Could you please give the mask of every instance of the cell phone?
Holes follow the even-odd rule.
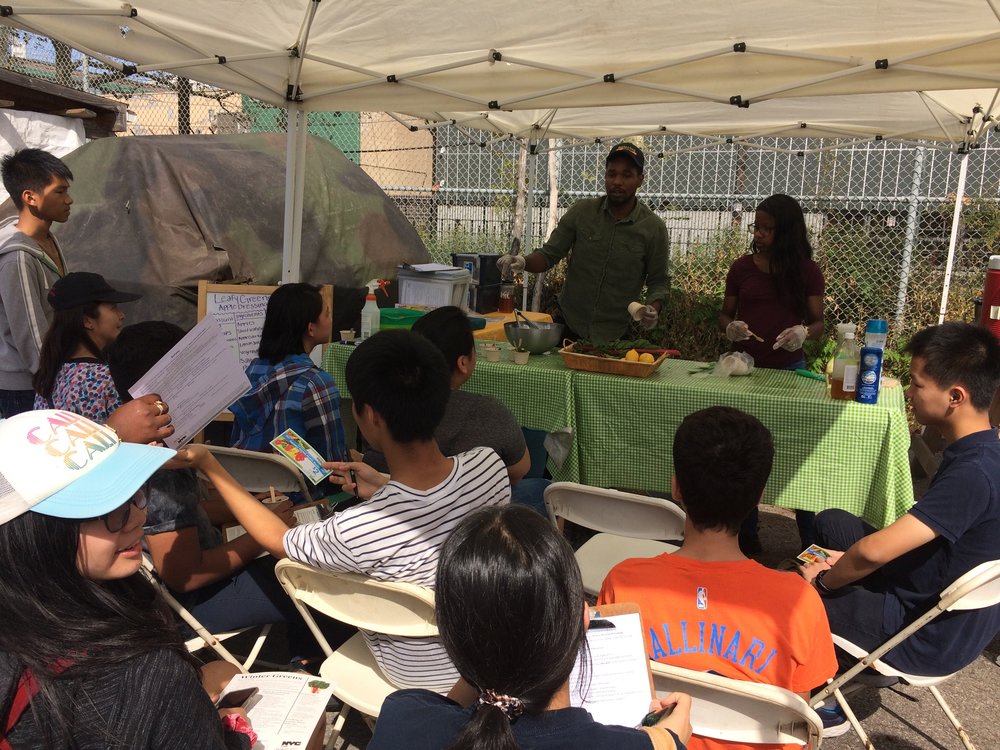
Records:
[[[221,709],[233,709],[242,708],[260,691],[256,686],[231,692],[223,696],[216,704],[216,708]]]
[[[640,726],[645,727],[651,727],[656,725],[663,717],[670,715],[674,708],[674,705],[669,706],[669,707],[648,713],[641,722]]]

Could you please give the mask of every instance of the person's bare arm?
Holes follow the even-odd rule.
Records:
[[[807,335],[807,339],[816,340],[820,339],[824,333],[824,321],[823,296],[816,295],[807,297],[806,302],[807,312],[805,324]]]
[[[539,273],[548,270],[549,267],[548,262],[544,255],[537,251],[535,251],[525,256],[525,270],[534,273]]]
[[[515,484],[527,474],[531,467],[531,458],[529,450],[525,449],[524,455],[515,463],[506,467],[511,484]]]
[[[258,500],[251,495],[225,470],[214,456],[202,445],[192,445],[182,450],[171,462],[175,468],[187,467],[194,468],[203,473],[215,488],[238,522],[263,549],[278,559],[284,559],[283,537],[289,526],[277,515],[268,509]]]
[[[721,331],[725,332],[728,325],[736,319],[735,317],[737,309],[738,298],[733,295],[728,295],[724,297],[722,309],[719,318],[719,327]]]
[[[210,550],[202,550],[199,544],[197,528],[187,527],[182,529],[147,535],[146,540],[153,563],[159,576],[170,589],[177,592],[193,591],[222,579],[243,568],[261,552],[262,547],[247,534]]]
[[[803,575],[810,583],[822,570],[829,570],[822,583],[829,589],[837,589],[855,582],[874,572],[893,560],[935,539],[939,534],[909,512],[889,526],[862,538],[843,553],[832,567],[824,563],[814,563],[803,568]]]

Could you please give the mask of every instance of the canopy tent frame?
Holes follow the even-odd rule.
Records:
[[[304,194],[304,173],[308,110],[351,109],[361,91],[380,104],[369,109],[410,113],[426,118],[428,128],[450,123],[494,133],[496,137],[482,146],[516,137],[533,158],[545,151],[537,146],[544,138],[579,138],[556,121],[558,112],[607,104],[663,107],[658,124],[632,129],[631,135],[668,134],[704,136],[703,148],[725,143],[740,143],[752,148],[781,150],[751,139],[768,136],[847,138],[849,143],[887,139],[915,143],[929,136],[964,154],[962,176],[969,153],[995,119],[997,89],[986,109],[979,102],[970,116],[946,105],[928,92],[971,88],[1000,80],[1000,31],[986,27],[988,16],[1000,23],[1000,7],[995,0],[970,0],[962,7],[990,11],[966,22],[974,31],[962,38],[921,36],[914,47],[889,34],[854,55],[812,49],[778,48],[744,33],[724,44],[696,51],[680,48],[673,57],[638,65],[620,51],[612,59],[624,69],[606,63],[603,72],[567,64],[556,64],[504,44],[465,51],[437,64],[421,64],[429,52],[377,66],[355,63],[309,47],[321,0],[305,0],[293,43],[254,40],[258,48],[250,51],[231,30],[208,37],[212,43],[199,43],[171,25],[170,11],[157,8],[148,12],[130,4],[113,5],[113,0],[67,0],[60,6],[0,6],[0,22],[47,36],[68,45],[129,76],[154,71],[179,72],[286,109],[288,121],[282,279],[298,280]],[[713,126],[714,132],[676,125],[675,105],[706,104],[730,112],[754,109],[775,101],[861,93],[915,92],[937,127],[932,134],[914,122],[910,128],[852,127],[825,118],[785,119],[756,127],[755,132],[724,135],[728,128]],[[65,17],[110,20],[125,40],[134,28],[142,28],[174,44],[169,55],[148,44],[134,62],[124,62],[65,31],[84,32],[54,21]],[[721,78],[731,93],[674,83],[664,75],[702,63],[725,64],[738,61],[731,79]],[[789,61],[801,62],[801,72],[755,89],[756,77],[739,73]],[[522,111],[531,106],[545,110],[528,128],[498,125],[506,110]],[[480,76],[490,87],[473,94],[458,84],[469,82],[452,74],[481,67],[491,75]],[[957,199],[949,248],[949,275],[955,249],[962,202]],[[420,106],[397,106],[402,91],[419,92]],[[252,64],[276,60],[269,79]],[[808,149],[802,153],[845,147],[839,143]],[[950,276],[946,276],[941,308],[944,316]],[[316,67],[338,79],[324,83]],[[607,138],[629,137],[618,130]],[[528,179],[537,172],[532,158]],[[569,79],[551,86],[557,76]]]

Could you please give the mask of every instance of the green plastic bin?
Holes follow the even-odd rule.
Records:
[[[380,330],[385,330],[400,329],[409,330],[417,320],[427,313],[427,311],[402,308],[382,308],[380,311]]]

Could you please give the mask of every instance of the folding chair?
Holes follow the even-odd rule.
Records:
[[[560,518],[599,532],[576,551],[576,558],[580,568],[585,592],[593,596],[597,595],[608,572],[619,562],[632,557],[651,557],[676,550],[678,546],[654,540],[681,540],[684,534],[685,512],[668,500],[567,482],[555,482],[546,488],[544,495],[545,504],[553,524]]]
[[[249,492],[265,492],[271,487],[280,492],[301,492],[308,499],[310,491],[303,475],[285,459],[275,454],[211,445],[207,445],[208,450],[214,455],[222,466]]]
[[[380,670],[361,633],[355,635],[334,652],[315,622],[309,608],[360,629],[398,637],[438,637],[434,608],[434,594],[432,590],[409,583],[379,581],[364,575],[320,570],[285,559],[278,562],[275,573],[327,656],[320,668],[320,675],[332,684],[334,695],[344,704],[334,723],[327,747],[331,748],[339,736],[350,708],[355,708],[372,722],[378,715],[385,698],[397,689]]]
[[[972,740],[936,686],[952,677],[959,672],[938,676],[925,676],[905,673],[881,661],[881,657],[944,612],[956,610],[973,610],[1000,605],[1000,559],[980,564],[963,575],[942,592],[937,603],[923,615],[870,652],[836,635],[833,636],[834,643],[848,654],[859,659],[858,663],[832,681],[812,698],[811,705],[816,707],[832,693],[844,712],[851,726],[865,745],[867,750],[874,750],[874,746],[844,698],[841,688],[864,670],[870,668],[885,676],[896,678],[914,687],[927,687],[951,723],[967,750],[975,750]]]
[[[188,639],[185,644],[189,652],[194,652],[204,648],[210,648],[222,659],[236,666],[244,673],[254,664],[271,630],[271,623],[214,634],[209,632],[172,594],[159,578],[151,561],[147,555],[143,554],[141,571],[165,600],[170,608],[196,633],[197,637]],[[241,660],[222,645],[222,641],[246,632],[254,628],[259,628],[254,644],[245,659]]]
[[[669,665],[654,661],[651,665],[655,692],[659,698],[678,690],[692,696],[691,721],[694,734],[708,738],[752,744],[798,744],[808,748],[819,748],[822,741],[822,720],[799,695],[781,687],[730,678]]]

